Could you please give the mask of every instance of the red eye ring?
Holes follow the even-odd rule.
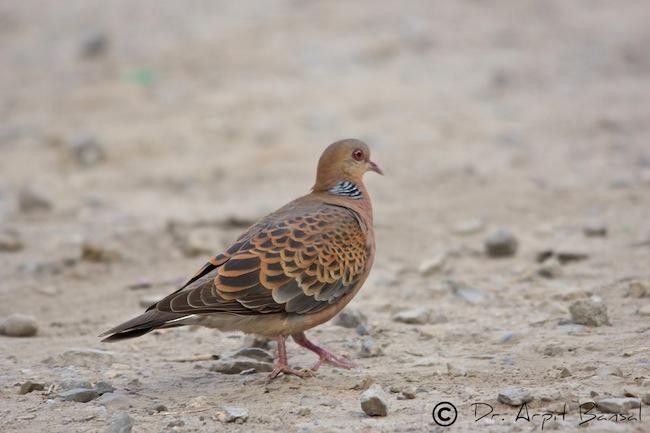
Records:
[[[352,154],[353,159],[357,161],[361,161],[364,159],[364,155],[362,150],[360,149],[356,149]]]

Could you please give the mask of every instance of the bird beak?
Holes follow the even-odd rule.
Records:
[[[381,175],[383,175],[384,174],[382,169],[374,162],[372,161],[368,161],[369,166],[369,170],[373,171]]]

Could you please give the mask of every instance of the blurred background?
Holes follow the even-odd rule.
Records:
[[[99,346],[94,335],[141,310],[142,297],[164,295],[253,221],[310,189],[319,153],[332,141],[349,137],[365,140],[387,175],[366,177],[374,203],[378,249],[375,270],[356,301],[373,318],[389,362],[372,360],[365,363],[375,372],[372,362],[406,365],[390,325],[394,311],[419,304],[446,315],[450,322],[424,332],[437,343],[448,341],[472,343],[444,356],[467,357],[467,351],[489,352],[492,343],[517,328],[525,334],[529,323],[567,316],[566,291],[614,297],[610,310],[632,318],[628,328],[616,328],[617,336],[629,331],[631,347],[639,344],[637,305],[602,287],[604,283],[648,277],[650,158],[650,8],[646,0],[512,1],[255,1],[1,1],[0,8],[0,317],[16,312],[35,316],[40,326],[38,336],[56,351],[74,345]],[[569,251],[589,258],[546,279],[537,275],[537,253],[568,244]],[[495,261],[484,255],[484,238],[501,226],[515,235],[519,246],[514,258]],[[18,369],[46,356],[26,340],[6,340],[18,358],[4,360],[7,384],[18,381]],[[477,304],[454,296],[446,282],[464,281],[484,296]],[[509,350],[527,360],[522,370],[544,369],[529,344]],[[155,354],[154,339],[141,339],[132,348],[134,353]],[[586,237],[583,228],[605,228],[608,236]],[[549,325],[548,333],[563,341],[569,331]],[[336,331],[323,334],[336,344]],[[421,268],[433,256],[433,269]],[[179,350],[199,350],[188,343]]]

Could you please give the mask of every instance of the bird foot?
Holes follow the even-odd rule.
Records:
[[[278,375],[282,374],[287,375],[293,375],[297,376],[301,378],[313,377],[315,375],[313,370],[308,370],[294,369],[285,364],[284,365],[280,364],[276,364],[276,366],[273,371],[269,374],[268,379],[269,381],[275,379]]]
[[[323,362],[340,368],[346,369],[350,369],[355,367],[357,365],[343,357],[340,357],[322,348],[318,348],[320,349],[318,353],[319,359],[311,368],[312,371],[317,371]]]

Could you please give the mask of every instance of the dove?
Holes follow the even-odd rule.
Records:
[[[146,309],[144,313],[101,334],[104,342],[112,342],[143,335],[155,329],[189,325],[200,325],[227,331],[239,331],[277,339],[277,359],[270,379],[284,373],[303,377],[313,374],[324,362],[347,370],[355,365],[347,359],[334,354],[308,339],[304,332],[330,320],[352,300],[367,279],[375,257],[375,246],[371,200],[363,181],[364,174],[369,171],[384,174],[379,166],[370,159],[370,148],[358,139],[346,139],[330,144],[323,152],[318,162],[316,180],[311,192],[289,203],[255,223],[225,250],[213,256],[180,288]],[[287,358],[286,340],[289,336],[299,345],[318,355],[318,362],[308,370],[290,368]]]

